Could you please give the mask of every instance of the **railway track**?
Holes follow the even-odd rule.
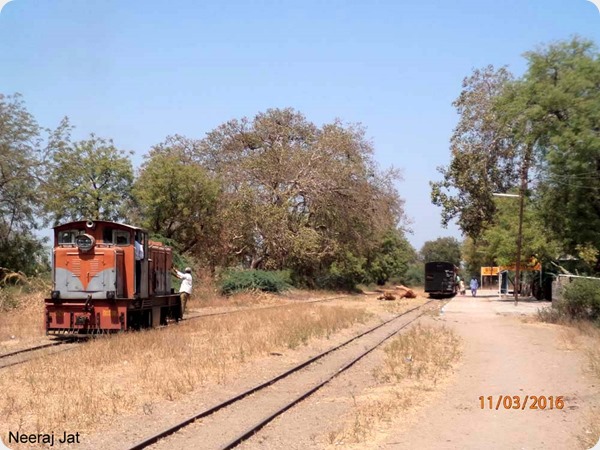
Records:
[[[0,369],[6,368],[21,364],[39,357],[55,354],[61,351],[69,350],[76,347],[74,346],[81,340],[76,338],[71,338],[67,339],[63,339],[48,343],[23,349],[16,351],[0,355]],[[66,345],[68,345],[72,343],[72,347],[66,347],[56,351],[44,352],[43,351],[51,348]],[[23,359],[24,354],[29,354],[30,357],[26,356]]]
[[[313,357],[278,375],[260,384],[196,414],[132,446],[127,450],[141,450],[159,442],[160,440],[173,435],[184,428],[198,420],[208,418],[231,407],[239,406],[242,401],[261,392],[294,375],[314,366],[315,362],[320,361],[342,349],[346,348],[352,343],[357,343],[363,337],[371,336],[391,324],[392,330],[371,344],[340,366],[330,372],[318,382],[311,385],[300,394],[289,400],[266,416],[247,427],[225,443],[215,445],[211,443],[210,448],[231,449],[242,443],[280,415],[311,395],[330,382],[337,376],[347,370],[378,347],[419,318],[429,310],[425,307],[435,301],[431,300],[426,303],[397,315],[355,336],[336,346]],[[411,319],[399,325],[394,325],[398,320],[419,310],[423,310]],[[262,409],[255,405],[244,408],[243,411],[261,411]],[[223,419],[230,425],[235,422],[230,418]],[[207,433],[213,436],[218,433]],[[165,446],[170,447],[167,441]],[[180,449],[180,445],[175,445]]]
[[[27,348],[4,354],[0,354],[0,370],[6,368],[18,365],[40,357],[46,356],[73,349],[82,341],[87,341],[87,336],[82,335],[76,337],[64,338],[56,341]],[[326,302],[347,297],[347,295],[343,295],[328,298],[305,301],[299,301],[296,303],[288,303],[281,305],[274,305],[265,307],[249,308],[242,308],[220,312],[194,315],[182,319],[183,322],[210,317],[234,314],[243,312],[275,309],[292,306]],[[71,344],[73,345],[63,348],[57,351],[43,352],[45,349]],[[30,357],[22,357],[28,353]],[[166,326],[161,328],[167,328]]]

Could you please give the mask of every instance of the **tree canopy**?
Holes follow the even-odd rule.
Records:
[[[451,161],[448,167],[439,169],[445,179],[431,183],[433,203],[442,207],[442,223],[457,218],[458,225],[468,237],[479,239],[489,229],[485,241],[494,246],[495,257],[500,260],[510,259],[503,243],[516,242],[515,238],[510,239],[508,215],[498,210],[491,197],[492,192],[517,192],[525,196],[526,212],[523,226],[537,230],[525,241],[528,245],[533,242],[556,258],[558,253],[596,255],[600,246],[600,67],[600,56],[592,41],[577,38],[551,44],[526,53],[527,70],[523,76],[515,79],[504,69],[496,70],[490,67],[476,71],[464,83],[462,92],[455,104],[461,116],[451,142]],[[600,259],[596,258],[595,270],[600,272]]]
[[[191,252],[202,256],[205,261],[212,254],[211,250],[219,233],[216,222],[217,203],[220,193],[220,183],[199,164],[186,158],[176,140],[169,138],[165,142],[154,147],[147,157],[135,182],[133,194],[137,208],[134,220],[155,235],[160,235],[176,245],[183,252]]]
[[[252,268],[278,269],[291,268],[299,278],[312,279],[336,262],[338,268],[352,260],[364,272],[370,254],[382,243],[386,234],[396,229],[403,219],[403,203],[392,184],[400,177],[396,170],[380,171],[372,158],[373,148],[364,136],[364,131],[359,125],[344,125],[338,121],[318,127],[294,109],[271,109],[250,119],[231,120],[218,127],[201,140],[192,140],[179,136],[171,138],[169,145],[187,165],[203,172],[199,179],[218,180],[220,192],[213,214],[215,222],[212,226],[213,242],[219,242],[220,258],[212,258],[214,264],[228,265],[236,262]],[[150,160],[161,153],[155,150]]]
[[[116,221],[125,219],[133,181],[133,170],[131,162],[126,152],[115,147],[112,141],[100,138],[92,134],[89,139],[72,143],[65,142],[53,151],[51,160],[48,164],[46,181],[41,185],[44,196],[44,210],[48,221],[56,224],[69,220],[91,219]]]
[[[460,266],[461,262],[461,243],[456,238],[450,237],[442,237],[435,240],[425,242],[420,251],[420,255],[424,263],[440,261],[453,263],[456,266]]]

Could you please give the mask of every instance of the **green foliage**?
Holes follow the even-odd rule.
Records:
[[[195,169],[197,174],[174,173],[162,183],[154,182],[153,177],[141,184],[141,191],[136,191],[140,206],[155,218],[164,212],[165,219],[155,220],[154,230],[177,239],[199,259],[208,258],[212,266],[242,265],[247,268],[272,270],[291,269],[295,280],[309,284],[318,278],[346,285],[353,273],[361,279],[368,276],[368,263],[373,261],[373,269],[385,278],[396,270],[390,261],[377,260],[377,251],[386,232],[397,227],[403,218],[402,200],[393,186],[399,175],[396,170],[380,171],[373,158],[373,149],[361,125],[345,125],[337,121],[318,127],[294,109],[271,109],[250,119],[232,120],[216,128],[199,141],[176,136],[154,149],[145,171],[159,152],[174,155],[175,159],[157,165],[157,171],[177,164]],[[196,214],[192,208],[188,228],[186,215],[173,219],[170,204],[179,202],[181,198],[199,198],[187,203],[205,209]],[[219,197],[212,204],[211,180],[219,180]],[[184,197],[167,183],[177,179]],[[147,185],[158,184],[156,192],[143,193]],[[169,234],[177,226],[186,232]]]
[[[289,288],[291,284],[290,271],[242,270],[228,270],[222,276],[219,284],[221,293],[226,296],[239,291],[252,290],[258,290],[268,292],[281,292]]]
[[[536,157],[542,161],[536,177],[540,180],[535,190],[540,212],[545,228],[560,240],[566,253],[575,254],[578,246],[587,245],[600,249],[600,136],[598,132],[600,125],[600,56],[591,41],[575,38],[569,41],[558,42],[525,54],[528,61],[528,71],[514,88],[513,93],[506,101],[513,109],[505,108],[519,125],[519,140],[534,149]],[[594,266],[599,263],[597,256]]]
[[[600,252],[593,244],[589,243],[583,244],[577,244],[575,248],[580,258],[586,265],[588,270],[594,271],[594,269],[598,261]]]
[[[515,80],[503,69],[496,71],[491,67],[475,71],[472,77],[466,79],[460,96],[455,103],[461,117],[451,142],[452,158],[449,167],[440,169],[444,181],[432,183],[432,201],[443,208],[442,217],[445,224],[454,217],[465,234],[475,239],[479,239],[486,229],[493,228],[484,238],[492,247],[489,252],[493,258],[502,261],[515,260],[510,255],[510,242],[515,240],[514,221],[496,215],[497,202],[492,202],[491,193],[515,191],[520,180],[524,181],[518,192],[525,195],[528,208],[523,226],[538,230],[523,240],[527,247],[540,247],[549,257],[551,253],[580,254],[594,271],[600,271],[600,254],[593,251],[600,248],[600,106],[600,55],[592,42],[578,38],[551,44],[525,54],[529,68],[522,77]],[[534,180],[532,192],[527,191],[529,180]],[[530,248],[525,254],[536,251]]]
[[[421,259],[426,263],[431,262],[443,261],[452,263],[456,266],[460,266],[461,262],[461,244],[456,238],[450,237],[443,237],[435,240],[425,242],[420,252]]]
[[[39,225],[38,220],[41,203],[39,192],[40,180],[44,180],[45,158],[46,154],[57,146],[66,129],[65,121],[51,134],[45,145],[41,135],[42,131],[31,114],[26,109],[20,95],[7,96],[0,94],[0,266],[6,270],[31,275],[47,270],[48,258],[43,247],[43,241],[34,237],[34,231]]]
[[[202,257],[206,261],[211,254],[211,246],[218,234],[215,217],[219,192],[219,183],[208,174],[207,170],[197,163],[190,161],[168,142],[155,147],[144,163],[133,189],[133,193],[137,207],[138,222],[152,233],[159,233],[173,243],[182,252],[190,252]]]
[[[391,279],[403,279],[410,263],[416,259],[416,252],[405,237],[400,230],[392,230],[385,234],[380,245],[374,250],[371,258],[368,263],[367,267],[368,275],[371,280],[379,285],[383,285]]]
[[[493,266],[497,265],[495,261],[495,256],[488,250],[489,244],[481,237],[475,241],[475,240],[469,237],[466,237],[462,245],[461,252],[464,263],[464,279],[467,279],[471,276],[480,273],[480,267]],[[516,246],[515,248],[515,255],[516,253]]]
[[[558,303],[558,310],[562,315],[572,319],[583,319],[596,320],[600,319],[600,280],[586,279],[575,279],[569,284],[564,287],[563,292],[563,300]]]
[[[18,233],[31,230],[35,225],[35,215],[38,202],[36,191],[39,148],[37,144],[40,131],[35,119],[26,110],[20,95],[6,96],[0,94],[0,240],[6,240]]]
[[[346,252],[339,256],[338,259],[331,264],[328,271],[324,274],[319,276],[317,280],[317,285],[322,288],[354,290],[357,284],[362,283],[369,283],[371,279],[366,269],[366,258],[354,255],[350,252]]]
[[[483,240],[486,244],[485,252],[488,256],[488,260],[493,259],[494,265],[510,265],[515,263],[516,259],[518,228],[518,217],[519,199],[511,198],[496,198],[497,211],[494,223],[483,233]],[[521,255],[523,264],[534,256],[539,260],[548,260],[554,258],[559,252],[559,246],[548,233],[543,232],[544,226],[538,211],[532,203],[526,200],[523,218],[522,231],[522,246]]]
[[[495,208],[492,192],[506,192],[517,180],[516,149],[510,135],[510,128],[505,125],[496,109],[496,102],[513,78],[506,68],[495,69],[492,65],[481,69],[476,69],[471,76],[464,79],[462,92],[454,103],[460,118],[451,139],[450,149],[452,157],[449,167],[441,167],[437,169],[443,176],[443,181],[431,182],[431,195],[433,204],[442,207],[442,223],[446,225],[455,218],[463,233],[473,238],[477,238],[493,218]]]
[[[131,193],[131,187],[133,180],[133,171],[131,162],[125,152],[117,149],[110,140],[99,138],[92,134],[89,139],[70,144],[66,143],[54,151],[47,172],[47,178],[42,190],[44,197],[44,207],[48,220],[56,224],[65,221],[87,219],[116,221],[123,220],[127,215],[127,208]]]
[[[407,270],[403,278],[401,278],[401,283],[409,287],[422,286],[424,285],[424,264],[420,262],[414,262],[408,266]]]
[[[47,251],[44,247],[43,242],[33,236],[26,233],[21,233],[4,240],[0,240],[0,269],[5,269],[11,271],[17,271],[29,276],[37,275],[49,271],[50,265]]]

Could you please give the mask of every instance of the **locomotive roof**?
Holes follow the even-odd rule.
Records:
[[[53,227],[55,230],[63,228],[69,228],[74,226],[78,226],[80,225],[85,227],[88,221],[94,222],[95,224],[99,224],[124,228],[130,229],[134,231],[138,231],[147,232],[144,229],[127,224],[109,221],[97,220],[81,220],[77,221],[74,221],[61,224]]]

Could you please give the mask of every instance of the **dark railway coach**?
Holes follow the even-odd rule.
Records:
[[[425,264],[425,292],[428,293],[431,298],[442,298],[454,296],[457,292],[457,280],[458,269],[454,264],[447,262],[430,262]]]
[[[177,320],[181,318],[181,302],[178,294],[174,294],[171,287],[172,250],[161,243],[149,241],[145,230],[124,224],[104,221],[77,221],[54,227],[54,243],[52,263],[53,288],[50,298],[45,299],[46,327],[47,333],[105,333],[165,325],[168,319]]]

